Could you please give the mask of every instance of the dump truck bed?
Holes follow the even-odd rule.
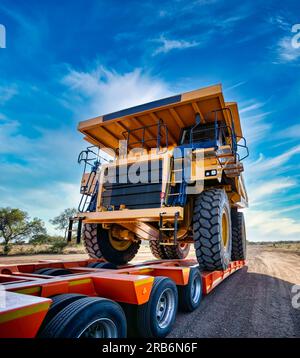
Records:
[[[181,132],[181,129],[191,126],[195,124],[195,114],[199,114],[203,123],[215,121],[215,114],[213,111],[220,111],[218,115],[220,120],[225,120],[226,124],[231,126],[231,119],[227,111],[221,111],[226,107],[230,109],[232,114],[236,135],[242,138],[242,133],[237,105],[235,102],[225,102],[222,91],[222,85],[216,85],[180,94],[115,112],[83,121],[79,123],[78,130],[84,134],[87,141],[94,145],[115,149],[119,148],[119,140],[124,140],[123,132],[131,131],[139,127],[151,126],[156,124],[161,119],[168,128],[168,143],[166,143],[166,138],[162,137],[162,145],[174,145],[178,144]],[[134,134],[136,141],[141,140],[143,135],[142,131],[136,131]]]

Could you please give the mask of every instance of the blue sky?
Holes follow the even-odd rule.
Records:
[[[300,191],[299,186],[300,140],[300,48],[292,48],[292,25],[300,23],[300,4],[296,1],[237,1],[233,0],[163,1],[34,1],[0,0],[0,23],[6,27],[6,48],[0,48],[0,206],[18,207],[46,220],[48,229],[53,230],[47,221],[66,207],[77,206],[81,169],[76,163],[77,154],[86,145],[76,130],[77,121],[170,95],[222,82],[226,100],[238,102],[245,134],[251,150],[251,157],[247,159],[245,175],[250,198],[250,207],[246,213],[249,239],[253,241],[300,239]]]

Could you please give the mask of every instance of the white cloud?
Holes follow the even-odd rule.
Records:
[[[16,85],[11,85],[7,86],[1,86],[0,89],[0,105],[3,105],[15,96],[18,92]]]
[[[154,52],[153,55],[158,55],[156,54],[164,53],[164,54],[176,49],[179,50],[195,47],[199,46],[200,43],[196,41],[178,40],[174,40],[168,39],[163,36],[162,35],[159,39],[153,40],[161,44]]]
[[[82,120],[91,117],[115,111],[133,106],[171,95],[172,94],[169,90],[165,82],[144,72],[140,69],[136,69],[131,72],[122,74],[109,70],[100,65],[86,72],[82,72],[72,69],[63,77],[62,82],[68,89],[64,97],[64,104],[74,111]]]
[[[248,164],[248,169],[251,173],[252,175],[256,175],[259,173],[264,176],[268,171],[272,171],[274,176],[274,171],[278,168],[282,168],[282,166],[288,162],[293,156],[299,154],[300,152],[300,145],[298,145],[286,151],[279,155],[273,157],[267,158],[265,158],[261,153],[259,158],[255,161]]]
[[[50,234],[56,233],[52,226],[49,222],[49,220],[56,216],[66,208],[78,206],[80,196],[79,191],[79,183],[59,182],[54,182],[49,185],[38,187],[34,187],[26,189],[17,187],[8,189],[0,186],[1,206],[5,206],[16,207],[29,212],[31,217],[38,217],[45,220],[46,227]]]
[[[255,181],[255,185],[249,187],[249,190],[251,198],[251,205],[260,205],[266,202],[270,196],[274,198],[274,195],[279,193],[282,194],[286,188],[288,189],[298,184],[294,179],[287,178],[284,182],[280,179],[269,180],[265,180],[260,182]]]
[[[256,102],[257,103],[253,103],[246,105],[247,106],[241,108],[239,112],[241,113],[239,114],[243,114],[247,112],[256,110],[262,108],[264,105],[264,103]]]
[[[78,207],[81,170],[76,161],[79,151],[87,145],[76,129],[76,123],[71,127],[62,126],[55,129],[34,128],[38,131],[38,136],[32,137],[26,136],[19,121],[3,117],[0,122],[0,160],[1,172],[6,174],[0,176],[0,206],[7,206],[18,207],[29,212],[30,216],[37,216],[45,220],[49,230],[53,233],[53,227],[49,224],[48,220],[67,207]],[[74,113],[75,118],[79,120],[139,104],[170,95],[172,94],[165,83],[159,79],[137,69],[131,72],[123,74],[108,70],[101,66],[96,66],[96,68],[86,72],[82,72],[70,69],[63,78],[63,83],[66,87],[64,102]],[[5,154],[13,155],[17,160],[5,160]]]
[[[41,130],[39,136],[35,138],[30,138],[22,134],[22,129],[19,121],[10,121],[6,119],[0,122],[0,161],[1,173],[6,173],[0,176],[0,206],[7,206],[16,207],[29,212],[30,216],[36,216],[41,218],[46,221],[47,227],[53,230],[47,221],[65,208],[77,205],[78,200],[81,170],[76,161],[78,153],[85,145],[80,139],[80,135],[76,133],[76,128],[61,128],[54,130]],[[13,156],[14,159],[6,159],[6,154]]]
[[[279,210],[252,210],[254,209],[245,211],[247,225],[248,237],[250,241],[269,241],[292,240],[300,240],[300,222],[292,218],[286,216]]]
[[[247,219],[248,235],[249,241],[268,241],[291,240],[300,240],[300,221],[290,217],[299,206],[295,204],[293,209],[290,209],[290,203],[296,200],[291,190],[298,187],[297,177],[289,177],[285,174],[288,170],[287,164],[292,157],[300,153],[300,146],[296,146],[276,156],[267,158],[262,153],[257,160],[249,163],[246,170],[247,187],[249,195],[250,207],[245,213]]]
[[[299,139],[300,137],[300,124],[296,124],[291,126],[290,126],[281,131],[276,135],[278,138],[295,139]]]
[[[300,57],[300,49],[298,48],[294,48],[292,45],[292,34],[293,36],[292,32],[290,36],[286,36],[280,39],[278,43],[276,48],[277,58],[277,62],[282,63],[290,63],[295,61],[299,59]]]

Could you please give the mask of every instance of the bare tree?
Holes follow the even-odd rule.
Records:
[[[69,219],[71,217],[75,216],[77,212],[78,211],[74,208],[67,208],[57,216],[50,220],[50,223],[55,226],[56,229],[59,230],[64,231],[65,235],[66,235],[68,229]]]

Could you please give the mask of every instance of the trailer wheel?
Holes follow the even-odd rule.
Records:
[[[169,245],[165,246],[165,251],[168,258],[169,259],[182,259],[186,258],[190,250],[190,244],[186,243],[182,243],[178,242],[177,245]]]
[[[226,192],[222,189],[209,189],[198,195],[195,201],[193,220],[194,244],[197,258],[200,270],[225,270],[229,265],[231,258],[231,219],[229,202]]]
[[[168,257],[165,251],[165,247],[162,245],[160,245],[159,240],[150,240],[149,243],[149,245],[152,255],[158,259],[168,259]]]
[[[55,315],[51,321],[47,324],[41,332],[40,337],[45,338],[126,338],[126,320],[124,312],[118,303],[107,299],[96,297],[86,297],[71,303]]]
[[[70,270],[57,268],[50,268],[48,269],[44,271],[43,270],[43,275],[53,276],[57,276],[66,275],[72,274],[72,272]]]
[[[178,290],[179,302],[179,306],[181,310],[187,312],[191,312],[198,308],[201,302],[202,294],[202,279],[199,271],[196,267],[190,270],[188,285],[182,286],[177,286]]]
[[[232,260],[245,260],[246,258],[246,252],[247,248],[246,241],[246,235],[245,222],[243,213],[239,212],[235,209],[232,209],[231,213],[232,223],[232,247],[231,256]]]
[[[88,264],[88,267],[91,268],[95,268],[112,269],[118,269],[118,266],[112,263],[108,262],[95,262]]]
[[[73,302],[88,296],[81,294],[60,294],[49,298],[53,299],[52,300],[52,302],[39,330],[38,337],[40,334],[40,332],[42,332],[44,328],[53,318],[57,314],[68,305]]]
[[[173,327],[176,316],[178,304],[178,295],[176,285],[171,279],[164,277],[155,277],[150,296],[149,301],[142,305],[123,304],[127,319],[128,324],[129,334],[132,337],[155,338],[162,338],[166,337]]]
[[[127,263],[133,259],[137,253],[140,246],[140,241],[135,242],[122,240],[112,237],[110,230],[103,229],[101,225],[93,224],[85,224],[83,227],[83,240],[87,251],[90,257],[95,258],[102,258],[117,265],[121,265]]]
[[[50,269],[51,268],[43,268],[39,269],[35,271],[34,270],[34,274],[38,274],[42,275],[42,274]]]

